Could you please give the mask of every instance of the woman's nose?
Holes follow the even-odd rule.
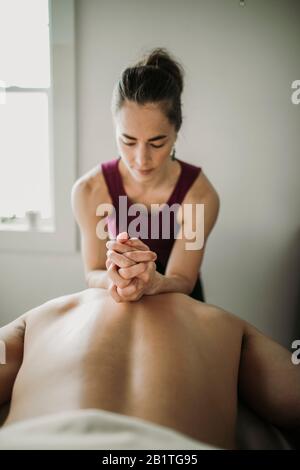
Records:
[[[136,153],[135,159],[137,164],[141,167],[142,167],[149,162],[150,158],[150,156],[147,149],[145,148],[139,148]]]

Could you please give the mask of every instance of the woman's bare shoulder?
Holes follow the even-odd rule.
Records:
[[[195,202],[207,199],[208,198],[218,198],[218,194],[216,189],[210,180],[205,173],[201,170],[194,182],[187,193],[184,202]]]
[[[72,190],[73,192],[76,191],[80,193],[86,197],[96,197],[103,196],[110,200],[109,193],[103,173],[99,164],[88,171],[80,177],[77,180],[74,184]]]
[[[95,217],[96,211],[99,204],[112,204],[112,200],[100,166],[98,165],[93,168],[80,177],[73,185],[71,195],[71,202],[74,216],[79,224],[82,220],[87,218],[85,217],[91,215]]]

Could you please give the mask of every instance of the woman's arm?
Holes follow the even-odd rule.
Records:
[[[154,280],[152,285],[146,293],[150,295],[166,292],[181,292],[186,294],[190,294],[194,288],[201,265],[203,261],[204,253],[208,237],[212,230],[216,222],[218,216],[220,204],[219,196],[214,188],[205,176],[201,173],[196,182],[189,191],[184,200],[182,205],[183,209],[178,221],[180,225],[182,237],[176,239],[173,246],[164,276],[156,271]],[[204,220],[202,220],[200,205],[203,204],[204,212]],[[193,231],[195,234],[194,238],[191,238]]]
[[[194,284],[192,288],[189,279],[177,274],[170,274],[168,275],[164,274],[164,275],[156,271],[154,277],[152,284],[145,292],[146,295],[152,295],[167,292],[177,292],[184,293],[188,295],[193,291]]]
[[[71,199],[74,216],[79,226],[81,239],[81,251],[84,267],[85,277],[88,287],[95,287],[108,288],[110,283],[106,267],[106,242],[109,238],[103,239],[98,238],[96,230],[97,225],[105,216],[101,217],[96,215],[98,205],[102,203],[112,203],[109,195],[101,172],[97,169],[85,175],[75,182],[72,189]]]
[[[93,270],[89,272],[86,274],[86,278],[87,286],[90,288],[103,288],[108,289],[109,287],[109,280],[107,275],[107,271],[106,269],[104,270]]]

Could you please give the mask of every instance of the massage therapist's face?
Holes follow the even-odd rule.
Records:
[[[121,109],[117,114],[115,118],[116,134],[118,151],[129,171],[136,180],[141,181],[151,179],[161,171],[164,167],[167,168],[171,160],[170,155],[177,137],[174,125],[171,124],[168,119],[157,104],[150,103],[143,106],[131,101],[126,101]]]

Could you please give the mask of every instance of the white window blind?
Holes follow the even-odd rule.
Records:
[[[70,197],[72,185],[76,179],[76,99],[75,72],[75,13],[74,0],[0,0],[0,252],[30,252],[73,253],[78,249],[76,227],[71,208]]]
[[[38,211],[42,218],[48,219],[53,216],[51,200],[51,168],[49,150],[49,109],[51,85],[49,34],[49,13],[48,0],[0,0],[0,82],[5,88],[5,94],[1,101],[0,108],[0,215],[1,219],[14,217],[23,218],[27,211]]]

